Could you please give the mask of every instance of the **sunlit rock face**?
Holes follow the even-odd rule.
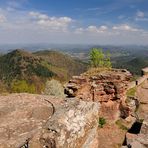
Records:
[[[55,147],[64,148],[62,147],[69,148],[76,148],[88,146],[92,147],[94,144],[97,148],[98,146],[97,132],[98,126],[98,115],[99,105],[98,103],[90,102],[86,102],[75,99],[71,100],[68,100],[62,104],[61,105],[54,114],[51,119],[48,120],[44,128],[35,135],[29,143],[29,147],[33,148],[37,145],[41,148],[44,146],[51,147]]]
[[[81,101],[75,98],[70,100],[57,98],[56,97],[41,95],[33,95],[23,93],[25,94],[11,94],[7,96],[0,96],[0,148],[15,148],[19,147],[23,148],[27,147],[31,148],[56,147],[66,148],[70,147],[74,148],[87,146],[94,147],[93,145],[97,146],[98,141],[97,137],[98,119],[98,113],[100,105],[98,103]]]
[[[129,81],[131,77],[131,73],[126,70],[121,70],[114,69],[106,71],[108,70],[99,72],[87,73],[83,74],[80,76],[74,76],[65,87],[65,92],[68,96],[69,97],[76,97],[82,100],[87,101],[100,102],[101,106],[100,115],[105,116],[108,118],[112,119],[116,119],[120,116],[124,118],[128,117],[129,112],[129,108],[127,107],[125,103],[126,95],[126,89],[127,91]]]
[[[20,147],[29,139],[46,123],[47,119],[51,117],[52,116],[54,111],[53,108],[52,104],[47,101],[49,97],[45,96],[27,94],[23,93],[25,94],[13,94],[6,96],[0,96],[0,147],[11,147],[15,148],[16,147]],[[51,100],[53,99],[52,97]]]

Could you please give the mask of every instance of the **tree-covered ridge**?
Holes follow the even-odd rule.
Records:
[[[14,79],[21,79],[25,78],[25,80],[28,76],[35,75],[43,77],[47,76],[51,76],[55,75],[48,67],[43,64],[42,63],[43,59],[34,56],[30,53],[26,52],[22,50],[15,50],[5,55],[0,58],[0,78],[6,82],[10,82]],[[49,63],[48,63],[49,65],[51,64]]]
[[[42,52],[35,53],[33,54],[24,50],[15,50],[11,52],[0,57],[0,78],[1,82],[0,88],[2,85],[3,89],[0,90],[7,90],[10,92],[23,92],[40,93],[43,91],[45,84],[48,79],[55,78],[60,80],[61,81],[65,81],[69,79],[72,75],[77,74],[78,74],[81,67],[82,71],[79,72],[83,72],[86,68],[86,66],[82,63],[80,63],[73,59],[69,56],[56,52],[55,51],[53,56],[52,52],[45,51],[49,53],[44,54],[44,51]],[[71,69],[75,69],[73,71],[69,72],[71,70],[70,69],[67,65],[71,65]],[[68,64],[66,65],[67,62]]]
[[[61,52],[54,51],[44,50],[45,51],[40,51],[33,53],[37,56],[43,58],[47,61],[50,62],[53,66],[57,67],[61,67],[66,70],[67,70],[67,77],[70,77],[74,75],[79,75],[79,74],[84,72],[85,70],[86,72],[87,65],[81,61],[77,59],[74,59],[70,56]]]

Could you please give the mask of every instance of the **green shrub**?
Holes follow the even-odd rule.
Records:
[[[136,91],[136,87],[132,87],[134,88],[129,89],[126,94],[128,95],[126,96],[135,96]]]
[[[99,117],[99,122],[98,120],[99,127],[103,128],[104,124],[106,124],[106,119],[103,117]]]
[[[7,93],[6,85],[1,81],[0,82],[0,93]]]
[[[13,81],[11,84],[11,88],[12,92],[16,92],[19,93],[23,92],[34,93],[36,92],[35,86],[33,84],[29,84],[24,80],[15,80],[17,81]]]
[[[89,55],[90,57],[90,61],[91,67],[95,67],[95,68],[99,67],[103,67],[110,68],[112,67],[112,64],[110,60],[110,53],[104,54],[101,48],[97,49],[99,48],[92,48]]]
[[[44,89],[44,94],[49,95],[57,96],[60,97],[64,97],[65,96],[64,93],[64,89],[62,85],[59,81],[53,79],[51,80],[46,82],[45,91]]]

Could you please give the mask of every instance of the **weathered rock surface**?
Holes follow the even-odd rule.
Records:
[[[86,102],[73,99],[68,101],[60,106],[50,120],[48,120],[46,124],[44,129],[42,130],[29,142],[29,146],[32,148],[36,146],[37,144],[41,146],[38,148],[47,147],[59,147],[64,148],[62,147],[68,148],[66,147],[75,148],[84,147],[84,148],[89,146],[92,147],[91,145],[95,145],[97,148],[97,141],[95,138],[97,137],[97,133],[98,123],[97,124],[98,114],[99,104],[91,102]]]
[[[129,79],[130,81],[131,76],[130,72],[129,72],[125,70],[120,70],[115,69],[108,71],[104,71],[90,75],[87,73],[80,76],[74,76],[72,80],[71,79],[65,88],[65,92],[68,96],[69,97],[76,97],[82,100],[87,101],[100,102],[101,106],[100,115],[112,119],[116,119],[120,116],[124,118],[126,118],[129,114],[129,109],[126,105],[125,103],[126,95],[126,91],[128,87]]]
[[[129,145],[133,148],[147,148],[148,146],[148,81],[147,79],[144,83],[139,86],[138,86],[136,94],[139,99],[140,105],[137,111],[138,118],[142,119],[143,120],[142,127],[141,125],[140,129],[139,133],[136,134],[132,133],[127,133],[126,135],[127,145]],[[135,129],[136,131],[136,126]]]
[[[65,89],[65,93],[69,96],[67,97],[78,97],[79,99],[92,101],[99,102],[107,102],[110,100],[114,100],[119,99],[123,97],[126,89],[127,89],[129,80],[130,80],[131,76],[130,72],[123,70],[118,70],[112,69],[114,70],[106,71],[102,71],[102,72],[91,75],[87,74],[84,74],[80,76],[74,76],[72,80],[70,80]]]
[[[0,96],[0,148],[16,148],[24,146],[31,148],[40,148],[47,147],[52,148],[56,147],[60,148],[69,148],[67,147],[75,148],[84,147],[84,148],[88,146],[93,147],[98,147],[97,135],[98,121],[98,116],[99,104],[92,102],[86,102],[75,99],[65,100],[49,96],[40,95],[22,94],[13,94],[6,96]]]
[[[33,135],[40,129],[53,114],[54,112],[53,103],[49,102],[52,100],[55,104],[54,98],[50,98],[50,101],[47,96],[43,96],[27,94],[10,94],[12,95],[4,96],[0,96],[0,147],[19,147],[29,139]],[[59,102],[60,104],[60,99]]]
[[[137,134],[132,133],[128,133],[127,132],[126,137],[127,147],[128,145],[131,146],[133,148],[147,148],[148,146],[148,124],[144,122],[139,133]]]

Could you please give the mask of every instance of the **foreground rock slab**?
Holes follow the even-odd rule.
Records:
[[[47,96],[43,96],[26,94],[11,94],[13,95],[4,96],[0,96],[0,147],[19,147],[35,133],[38,129],[42,128],[48,119],[52,116],[54,111],[53,104],[48,101],[49,100]],[[53,98],[50,99],[53,100]]]
[[[74,100],[66,100],[68,101],[60,106],[60,107],[50,120],[48,120],[44,129],[38,132],[29,143],[30,148],[36,147],[36,145],[40,145],[40,148],[43,146],[49,147],[72,148],[79,148],[84,147],[82,148],[89,147],[95,147],[97,148],[97,136],[98,120],[97,122],[98,116],[98,111],[99,107],[97,103],[89,102],[85,102],[73,99]]]
[[[67,148],[77,148],[81,147],[85,148],[89,146],[90,147],[97,148],[98,146],[97,136],[98,136],[97,132],[98,126],[98,117],[99,103],[81,101],[74,98],[69,100],[57,98],[50,96],[39,95],[23,94],[11,94],[7,96],[0,96],[0,148],[16,148],[20,147],[22,148],[26,147],[33,148],[40,148],[47,147],[52,148],[56,147]]]

